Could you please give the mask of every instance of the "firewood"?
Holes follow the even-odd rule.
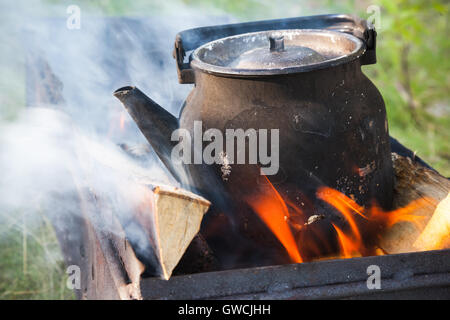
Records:
[[[157,185],[152,182],[152,175],[159,176],[165,175],[163,171],[159,171],[156,167],[149,170],[129,160],[127,156],[110,149],[101,145],[86,141],[91,144],[91,156],[97,160],[100,165],[110,169],[136,183],[136,200],[140,203],[139,208],[128,214],[124,213],[118,213],[119,220],[138,258],[146,267],[145,276],[161,276],[165,279],[168,279],[194,237],[198,233],[203,216],[210,206],[210,202],[202,197],[183,189],[166,185]],[[207,250],[198,254],[205,257]]]
[[[138,218],[140,224],[147,230],[148,234],[152,241],[161,266],[162,277],[167,280],[170,276],[193,239],[199,231],[202,219],[210,205],[209,201],[188,191],[174,187],[159,185],[161,186],[150,186],[149,198],[153,212],[152,217],[141,214]]]
[[[59,78],[54,73],[45,57],[34,52],[28,52],[26,56],[27,61],[26,68],[26,98],[28,106],[35,106],[60,107],[65,104],[64,98],[62,93],[63,89],[63,84]]]
[[[450,248],[450,192],[445,199],[439,203],[430,220],[427,225],[413,245],[417,250],[421,251],[430,250],[434,250],[446,248]]]
[[[425,167],[417,162],[408,157],[403,157],[393,152],[392,156],[396,179],[394,202],[394,208],[404,208],[421,198],[420,205],[411,212],[412,215],[421,217],[418,224],[407,221],[397,223],[383,233],[381,237],[380,246],[386,253],[402,253],[434,249],[438,249],[433,243],[431,239],[431,233],[441,230],[442,224],[447,223],[447,229],[450,215],[448,195],[450,191],[450,181],[435,171]],[[441,249],[448,247],[448,240],[447,243],[441,242]],[[433,238],[439,236],[433,234]]]
[[[197,273],[209,272],[216,271],[220,270],[220,265],[218,260],[214,253],[209,246],[207,242],[201,233],[198,233],[194,238],[176,267],[173,271],[172,275],[183,275]]]

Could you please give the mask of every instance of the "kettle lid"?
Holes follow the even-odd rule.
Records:
[[[285,46],[284,41],[284,35],[279,36],[269,36],[269,41],[270,45],[266,47],[259,47],[251,49],[243,53],[230,63],[229,66],[233,68],[253,70],[276,68],[286,68],[300,66],[325,61],[326,57],[318,52],[308,47],[297,45],[289,45]]]
[[[365,46],[361,40],[351,35],[327,30],[292,29],[288,30],[265,31],[243,34],[220,39],[210,42],[198,48],[193,52],[191,64],[193,68],[212,73],[233,76],[253,76],[304,72],[329,67],[351,61],[361,56],[365,50]]]

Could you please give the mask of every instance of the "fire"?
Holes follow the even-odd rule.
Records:
[[[350,226],[350,232],[346,233],[333,224],[333,226],[336,231],[338,240],[341,250],[341,256],[345,258],[363,255],[362,252],[366,252],[371,251],[362,240],[360,230],[361,226],[358,226],[355,217],[358,216],[362,217],[365,229],[380,230],[384,230],[391,227],[399,222],[407,221],[413,223],[419,230],[422,226],[421,222],[425,217],[412,214],[427,204],[430,200],[427,198],[421,198],[412,202],[405,207],[390,211],[384,211],[374,202],[370,207],[366,208],[359,205],[349,197],[338,191],[327,187],[321,187],[317,192],[317,197],[332,206],[340,212],[345,220]]]
[[[411,214],[426,205],[430,201],[426,198],[421,198],[416,200],[415,200],[405,207],[394,210],[389,212],[385,212],[375,204],[372,205],[371,210],[371,215],[372,219],[384,223],[387,228],[391,227],[399,222],[405,221],[413,223],[417,228],[421,228],[424,217],[422,216]]]
[[[280,195],[267,178],[264,176],[268,184],[263,194],[259,195],[257,199],[252,199],[249,204],[279,240],[287,251],[292,261],[298,263],[303,262],[300,252],[289,225],[288,220],[290,216],[287,206]]]
[[[364,208],[360,206],[352,199],[340,192],[331,188],[323,187],[317,191],[317,197],[335,208],[342,214],[344,219],[350,227],[350,229],[347,233],[338,227],[333,223],[331,223],[336,232],[338,243],[341,251],[339,257],[344,258],[349,258],[362,255],[365,250],[359,227],[354,216],[358,215],[365,219],[368,219],[364,213]]]
[[[120,115],[119,123],[119,127],[121,131],[123,131],[125,127],[125,112],[122,111]]]
[[[343,194],[336,190],[326,187],[318,189],[317,194],[318,198],[328,203],[337,209],[344,217],[349,224],[357,242],[361,241],[361,236],[358,227],[354,218],[354,214],[357,214],[365,218],[367,217],[363,214],[363,208],[358,205],[355,201]]]
[[[115,114],[110,121],[107,136],[111,138],[113,136],[120,134],[120,135],[124,133],[125,131],[125,127],[127,118],[126,111],[121,110],[120,114]]]
[[[349,258],[360,255],[360,250],[361,242],[360,240],[356,240],[353,238],[347,235],[338,227],[334,224],[332,222],[332,225],[337,233],[337,237],[339,244],[341,252],[341,257],[344,258]]]
[[[389,211],[385,211],[375,203],[367,207],[360,206],[355,200],[336,190],[328,187],[320,187],[316,193],[317,198],[333,207],[340,214],[342,219],[338,222],[330,218],[329,227],[336,239],[327,239],[338,246],[337,258],[347,258],[378,254],[385,254],[383,250],[376,245],[377,239],[383,230],[390,228],[397,223],[406,221],[411,223],[420,230],[424,227],[424,217],[413,214],[427,204],[431,199],[423,198],[414,201],[404,207]],[[250,199],[249,204],[255,212],[283,245],[292,261],[298,263],[305,261],[305,254],[306,250],[317,252],[318,243],[313,243],[317,240],[310,239],[299,244],[293,232],[302,232],[302,227],[308,228],[308,222],[301,224],[293,224],[292,221],[300,218],[304,220],[308,218],[300,208],[288,200],[283,198],[271,183],[267,177],[264,178],[267,184],[257,196]],[[324,256],[319,258],[328,258]]]

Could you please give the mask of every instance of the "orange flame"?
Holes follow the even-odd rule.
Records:
[[[405,207],[390,211],[383,211],[375,202],[370,208],[364,208],[358,205],[355,201],[338,191],[327,187],[318,188],[317,197],[331,205],[339,211],[350,226],[351,232],[347,234],[343,231],[333,224],[341,250],[342,257],[346,258],[360,255],[365,249],[358,226],[355,219],[357,215],[365,219],[369,227],[380,228],[389,228],[399,222],[406,221],[413,223],[417,228],[421,227],[420,223],[424,217],[412,213],[425,206],[431,199],[426,198],[422,198],[414,201]]]
[[[257,199],[253,199],[248,203],[278,239],[287,251],[292,261],[296,263],[301,263],[303,260],[298,249],[297,245],[287,220],[289,219],[289,212],[285,202],[277,191],[270,182],[268,178],[264,176],[267,182],[269,187],[265,189],[264,194],[258,195]]]
[[[342,214],[349,224],[353,233],[356,238],[356,241],[361,241],[361,236],[357,225],[353,215],[355,213],[367,219],[365,215],[362,212],[363,208],[359,206],[356,202],[345,195],[336,190],[326,187],[321,187],[317,192],[317,197],[322,200],[328,203],[337,209]]]
[[[405,221],[413,223],[417,228],[421,228],[421,222],[426,217],[412,214],[410,214],[425,206],[430,200],[427,198],[421,198],[411,202],[410,204],[405,207],[397,209],[392,211],[386,212],[384,211],[375,204],[371,208],[371,219],[382,222],[388,228],[394,225],[399,222]]]
[[[336,190],[328,187],[320,187],[316,193],[317,198],[334,207],[342,216],[348,227],[343,229],[330,222],[330,228],[335,228],[336,242],[339,246],[338,257],[347,258],[375,254],[384,254],[383,250],[376,247],[373,241],[380,231],[389,228],[398,223],[406,221],[414,224],[418,229],[423,227],[422,223],[425,216],[414,214],[432,201],[426,197],[414,201],[404,207],[389,211],[385,211],[375,203],[368,207],[361,206],[355,200]],[[264,177],[268,186],[258,195],[250,199],[249,204],[285,248],[293,262],[299,263],[304,261],[307,251],[321,252],[315,249],[316,243],[311,242],[298,244],[293,234],[293,230],[299,231],[304,227],[302,223],[295,223],[295,218],[300,218],[300,222],[305,217],[303,211],[296,205],[288,200],[283,198],[271,183],[268,178]],[[364,236],[361,234],[364,229]],[[371,244],[365,243],[370,241]]]
[[[341,251],[341,257],[344,258],[349,258],[362,255],[360,253],[360,248],[361,244],[360,241],[357,241],[344,233],[343,231],[334,224],[332,223],[333,226],[336,231],[339,244]]]
[[[119,123],[119,127],[121,131],[123,131],[125,127],[125,114],[123,111],[120,116]]]

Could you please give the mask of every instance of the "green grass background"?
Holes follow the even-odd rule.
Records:
[[[381,27],[378,31],[377,64],[363,67],[364,71],[380,90],[385,100],[389,119],[390,133],[444,175],[450,177],[450,104],[448,93],[450,89],[449,32],[449,1],[419,0],[332,1],[322,0],[315,1],[281,0],[177,0],[136,0],[132,1],[114,0],[100,0],[66,1],[44,0],[43,3],[61,5],[78,4],[83,12],[91,12],[96,14],[145,16],[173,14],[173,5],[210,14],[231,14],[241,21],[260,19],[331,13],[350,13],[366,18],[370,15],[366,10],[371,5],[377,5],[381,9],[379,22]],[[43,215],[38,215],[39,225],[28,231],[18,212],[5,215],[13,218],[0,221],[0,299],[71,299],[75,295],[65,287],[66,277],[65,270],[53,230]],[[25,90],[24,66],[18,43],[14,40],[1,43],[1,51],[6,55],[13,53],[20,56],[15,61],[0,61],[0,91],[9,93],[0,95],[0,118],[12,120],[24,104]],[[34,8],[36,14],[65,16],[58,6],[51,10]],[[0,16],[0,25],[10,23],[4,11]]]

